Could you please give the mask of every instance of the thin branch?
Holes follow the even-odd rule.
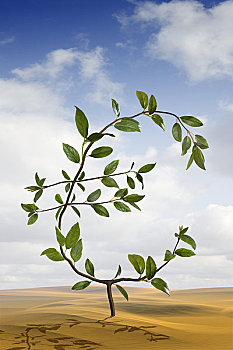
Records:
[[[65,204],[59,215],[58,226],[59,229],[61,229],[62,218],[68,205],[73,189],[75,184],[78,179],[78,178],[81,173],[82,169],[83,169],[86,157],[89,150],[93,144],[95,142],[91,142],[86,148],[83,153],[82,156],[82,158],[80,166],[71,184],[71,186],[69,190]],[[107,128],[113,125],[114,125],[115,122],[119,120],[118,119],[117,117],[113,122],[110,123],[102,129],[99,133],[103,133]]]
[[[170,112],[162,111],[156,111],[156,113],[165,114],[173,116],[178,119],[179,122],[187,132],[190,136],[195,146],[196,144],[192,136],[192,134],[189,130],[184,124],[180,118],[181,117],[179,117],[175,114]]]
[[[108,283],[108,280],[102,280],[94,277],[90,275],[86,274],[82,272],[77,269],[72,261],[66,256],[64,251],[61,245],[60,248],[61,254],[63,257],[69,264],[73,270],[75,272],[79,275],[83,277],[87,278],[91,280],[99,283],[106,284]]]
[[[179,117],[175,114],[171,112],[163,111],[156,110],[155,112],[161,114],[171,115],[171,116],[175,117],[187,132],[190,136],[194,144],[195,147],[196,145],[196,143],[194,139],[193,138],[192,134],[189,130],[184,124],[180,118],[181,117]],[[150,117],[149,112],[150,111],[145,111],[143,112],[138,114],[130,117],[128,118],[132,118],[132,119],[140,115],[145,115],[149,117]],[[147,113],[149,114],[146,114]]]
[[[128,171],[118,173],[109,175],[104,175],[96,177],[89,178],[75,181],[75,183],[80,183],[82,182],[94,180],[101,179],[103,178],[116,176],[126,174],[130,172],[134,172],[132,170],[128,170]],[[43,189],[44,189],[61,184],[70,183],[74,182],[71,180],[63,180],[65,181],[60,181],[56,183],[44,186],[43,185]]]
[[[131,282],[129,281],[134,282],[138,282],[142,281],[146,279],[146,276],[142,276],[144,277],[134,278],[125,278],[121,277],[123,278],[113,279],[111,281],[112,283],[110,284],[114,284],[119,282],[126,281]]]
[[[158,272],[172,260],[168,261],[167,261],[163,264],[157,269],[156,270],[156,274]],[[174,248],[172,254],[174,254],[177,247],[179,243],[180,239],[179,237]]]
[[[119,201],[123,199],[124,198],[114,198],[108,201],[96,202],[76,202],[68,203],[67,206],[80,205],[90,205],[88,206],[96,205],[100,205],[104,204],[113,203],[115,201]],[[65,206],[65,204],[62,204],[62,205],[46,209],[36,210],[37,213],[41,212],[45,212],[54,210]]]

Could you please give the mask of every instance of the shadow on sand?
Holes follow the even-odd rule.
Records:
[[[111,316],[104,319],[95,321],[80,321],[78,319],[71,318],[67,318],[64,322],[55,324],[28,324],[23,331],[18,334],[14,334],[7,331],[0,330],[0,339],[7,340],[12,344],[5,350],[36,350],[38,347],[42,349],[50,348],[55,350],[82,349],[90,350],[99,349],[104,345],[93,341],[70,336],[64,336],[55,333],[58,329],[62,333],[61,326],[65,331],[65,328],[79,327],[79,325],[90,324],[96,325],[101,327],[106,327],[112,331],[113,335],[122,332],[140,332],[146,341],[156,342],[169,339],[168,335],[156,333],[150,329],[158,327],[156,326],[132,326],[112,321]]]

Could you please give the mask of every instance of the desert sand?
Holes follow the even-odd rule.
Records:
[[[233,288],[217,288],[178,290],[171,291],[170,297],[152,288],[128,287],[129,301],[126,301],[114,287],[114,297],[116,309],[116,317],[109,318],[109,311],[105,288],[101,287],[91,287],[82,291],[72,291],[70,287],[51,287],[45,288],[10,290],[0,290],[0,304],[1,308],[0,325],[0,350],[73,350],[84,349],[91,350],[95,349],[106,350],[148,349],[211,350],[232,350],[232,298]]]

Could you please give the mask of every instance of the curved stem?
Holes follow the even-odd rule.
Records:
[[[112,279],[113,283],[116,283],[124,281],[129,281],[136,282],[146,280],[146,275],[143,276],[136,279],[132,278],[124,278]],[[156,274],[171,261],[172,260],[168,261],[167,261],[158,268],[156,270]],[[177,241],[173,250],[172,254],[174,254],[177,247],[179,243],[180,239],[179,236],[177,240]]]
[[[63,257],[69,264],[73,270],[75,272],[79,275],[83,277],[87,278],[93,281],[104,284],[107,284],[108,280],[103,280],[99,279],[87,274],[83,273],[77,269],[72,261],[66,256],[64,251],[61,245],[60,248],[61,254]]]
[[[107,280],[102,280],[86,274],[81,272],[77,269],[72,261],[66,255],[64,251],[62,246],[60,246],[60,250],[63,257],[69,264],[73,270],[75,272],[79,275],[83,277],[87,278],[93,281],[107,285],[107,290],[110,306],[111,312],[111,316],[115,316],[115,310],[112,297],[111,289],[111,285],[118,282],[125,281],[129,281],[136,282],[146,280],[146,276],[141,276],[138,278],[122,278]],[[67,195],[66,201],[59,215],[58,223],[58,227],[61,231],[62,219],[67,207],[72,204],[76,205],[80,204],[91,205],[90,203],[69,203],[70,198],[74,187],[75,183],[78,182],[78,178],[84,166],[85,161],[89,150],[92,146],[94,142],[89,143],[84,151],[84,147],[85,141],[82,148],[82,158],[80,166],[73,180],[72,180],[70,188]],[[157,111],[157,113],[169,114],[177,118],[183,127],[190,133],[189,131],[183,124],[179,117],[172,113],[160,111]],[[104,127],[99,133],[102,133],[116,122],[123,118],[116,118],[115,120]],[[129,117],[134,118],[141,115],[145,114],[145,111],[144,111]],[[164,267],[168,262],[166,262],[156,270],[156,273]],[[174,252],[179,242],[179,238],[173,251]],[[103,202],[97,204],[110,203],[109,202]],[[52,209],[48,209],[43,211],[53,210]],[[59,208],[59,206],[55,208]]]
[[[71,184],[70,190],[69,190],[65,204],[60,214],[59,213],[58,228],[61,229],[62,218],[68,205],[74,186],[84,166],[85,160],[87,156],[87,154],[94,142],[91,142],[86,148],[83,153],[82,156],[82,158],[80,166]],[[110,123],[101,130],[100,131],[99,133],[102,133],[111,126],[114,125],[115,122],[119,120],[118,119],[117,117],[113,122]]]
[[[184,124],[180,118],[181,117],[179,117],[175,114],[170,112],[162,111],[156,111],[156,113],[164,114],[174,116],[179,122],[187,132],[190,136],[195,146],[196,144],[193,138],[192,134]]]

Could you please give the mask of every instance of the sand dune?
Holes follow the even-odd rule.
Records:
[[[91,287],[82,291],[73,291],[68,287],[54,287],[52,288],[42,288],[18,290],[4,290],[0,291],[1,314],[0,319],[0,350],[7,350],[73,350],[83,349],[92,350],[96,349],[107,350],[167,349],[192,350],[232,350],[232,296],[233,288],[214,288],[172,291],[169,297],[158,291],[148,288],[126,288],[129,294],[129,302],[125,301],[118,291],[114,289],[114,296],[117,317],[109,318],[109,310],[104,287]]]

